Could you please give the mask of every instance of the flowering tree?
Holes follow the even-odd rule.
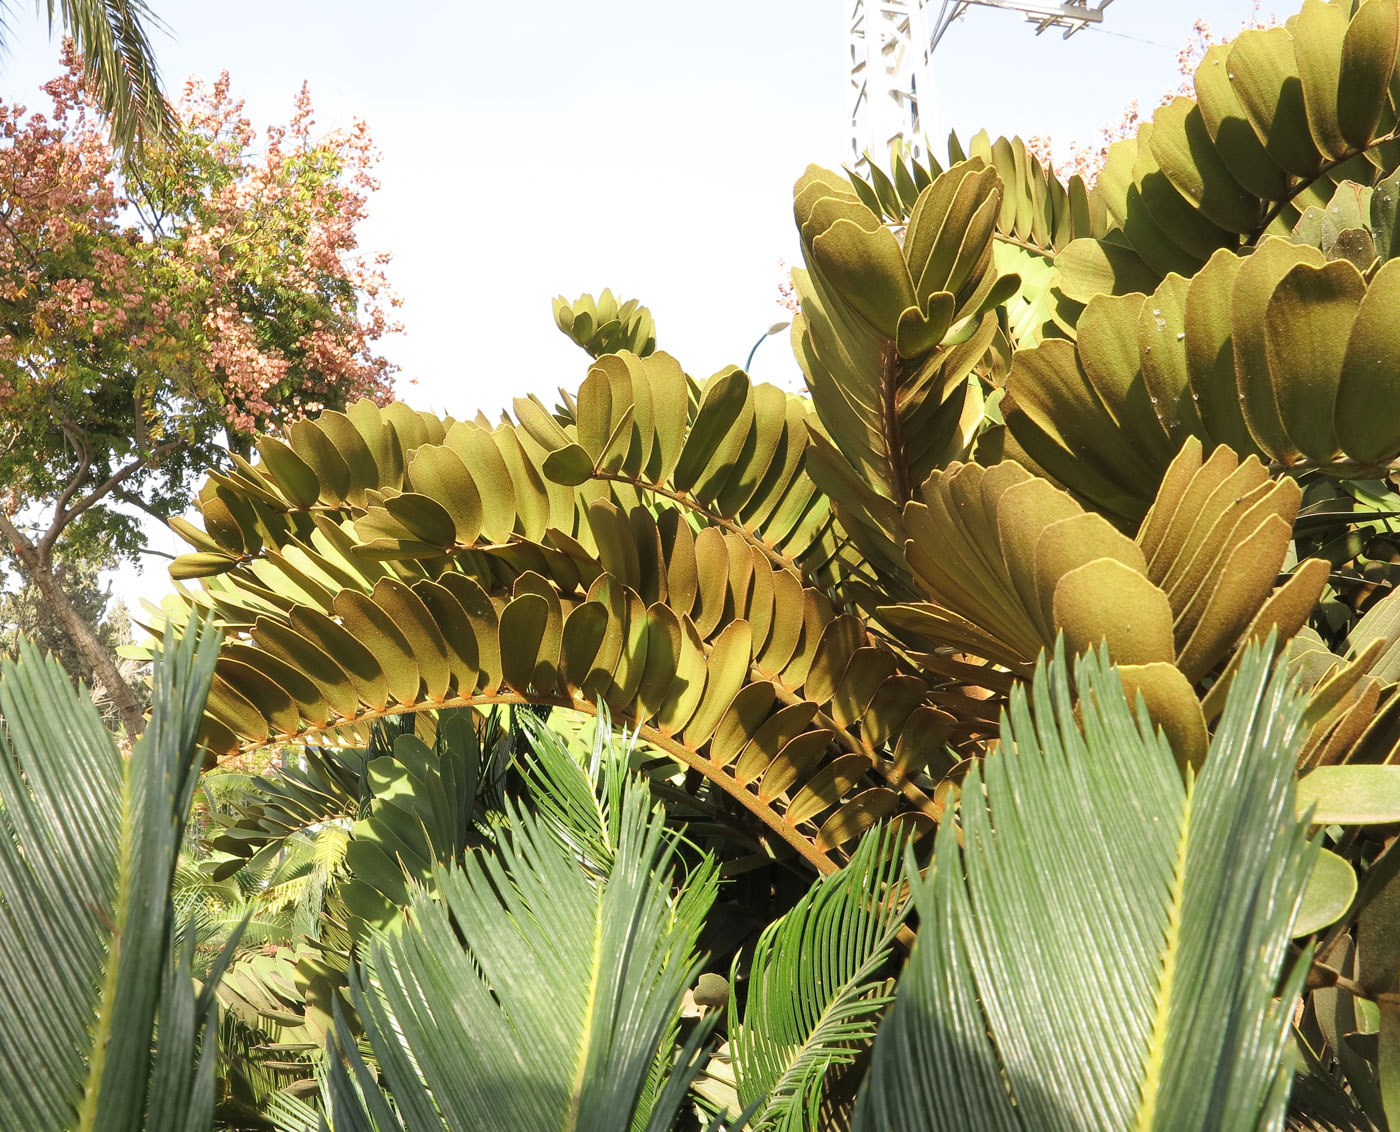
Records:
[[[118,163],[70,46],[65,52],[65,73],[47,84],[51,116],[0,105],[0,522],[5,539],[117,703],[130,729],[139,729],[139,711],[105,649],[62,593],[54,556],[106,557],[134,554],[141,545],[136,510],[165,520],[188,501],[190,478],[220,459],[219,443],[247,452],[251,432],[363,396],[387,400],[392,369],[374,347],[394,326],[382,255],[368,258],[357,253],[356,230],[365,213],[377,155],[364,124],[318,135],[305,88],[289,124],[256,134],[223,76],[212,85],[189,81],[174,108],[178,128],[168,144],[148,144],[139,162]]]

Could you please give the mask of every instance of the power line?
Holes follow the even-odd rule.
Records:
[[[1114,0],[1055,0],[941,0],[938,16],[934,23],[930,49],[935,48],[954,22],[960,20],[973,6],[995,8],[1020,12],[1035,26],[1037,36],[1053,27],[1063,29],[1063,38],[1067,38],[1088,27],[1096,26],[1103,17],[1103,12]]]
[[[1093,32],[1130,40],[1170,51],[1178,51],[1179,47],[1174,47],[1151,40],[1104,28],[1100,26],[1091,26],[1084,29]]]

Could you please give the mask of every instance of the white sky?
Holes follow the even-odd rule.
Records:
[[[155,36],[158,59],[170,90],[191,73],[210,77],[227,68],[256,126],[287,119],[295,91],[306,78],[323,128],[364,117],[384,155],[363,246],[394,253],[389,278],[403,298],[406,333],[383,349],[418,384],[399,388],[412,405],[469,417],[479,408],[494,416],[514,395],[578,387],[588,359],[553,328],[550,298],[609,287],[652,308],[660,344],[700,379],[729,362],[741,364],[757,336],[786,313],[776,306],[779,260],[798,261],[790,188],[809,161],[838,167],[845,150],[844,0],[720,0],[684,5],[668,0],[536,0],[534,4],[268,0],[150,0],[172,34]],[[948,128],[1089,142],[1135,98],[1149,108],[1177,82],[1176,58],[1198,16],[1231,33],[1255,10],[1253,0],[1115,0],[1101,27],[1063,41],[1055,31],[1039,38],[1013,13],[977,7],[949,31],[937,54],[933,131],[937,151]],[[41,104],[37,85],[57,71],[57,48],[26,4],[7,13],[8,56],[0,64],[0,98]],[[788,383],[797,375],[784,335],[758,349],[753,378]],[[140,577],[123,570],[116,583],[128,598],[166,593],[163,562],[153,558]],[[157,532],[151,545],[170,551],[187,549],[167,532]],[[1265,0],[1263,13],[1288,15],[1295,5]]]

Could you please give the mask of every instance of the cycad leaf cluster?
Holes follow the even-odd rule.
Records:
[[[151,721],[129,758],[122,755],[83,690],[74,688],[59,665],[25,643],[17,660],[0,664],[0,805],[0,1127],[41,1132],[68,1128],[118,1130],[209,1128],[212,1120],[216,969],[207,990],[197,992],[190,971],[191,952],[176,936],[171,896],[177,857],[199,767],[198,730],[218,648],[217,634],[202,630],[168,642],[155,669]]]
[[[963,783],[960,851],[956,824],[941,824],[931,876],[914,884],[921,931],[891,1014],[881,1029],[856,1126],[864,1130],[1204,1130],[1281,1128],[1292,1066],[1284,1055],[1287,1030],[1305,964],[1284,972],[1289,932],[1314,854],[1295,812],[1291,772],[1303,707],[1283,671],[1271,676],[1266,648],[1252,647],[1240,668],[1201,775],[1183,781],[1166,742],[1134,718],[1103,652],[1091,654],[1075,667],[1078,713],[1063,655],[1039,671],[1030,697],[1017,689],[1002,730],[1002,749]]]
[[[590,872],[601,877],[610,872],[616,857],[623,813],[622,798],[629,776],[628,764],[636,736],[615,736],[604,711],[593,730],[593,742],[584,762],[575,756],[560,734],[532,714],[521,712],[515,719],[527,742],[522,764],[531,803],[538,817]]]
[[[592,875],[547,820],[517,811],[496,852],[469,854],[461,867],[439,868],[435,880],[440,902],[421,896],[411,902],[403,929],[376,937],[351,982],[351,996],[398,1110],[391,1111],[342,1021],[339,1045],[346,1062],[333,1067],[330,1096],[335,1128],[402,1127],[414,1132],[492,1128],[501,1132],[669,1127],[697,1068],[697,1041],[690,1042],[651,1112],[638,1112],[653,1063],[673,1035],[685,992],[697,973],[696,940],[716,890],[715,872],[707,863],[693,870],[676,895],[677,843],[641,786],[633,784],[621,796],[617,851],[612,868],[602,880]]]
[[[879,1017],[891,999],[889,982],[881,975],[906,910],[898,833],[884,825],[865,837],[844,869],[818,882],[788,913],[765,929],[752,954],[743,1023],[731,1037],[730,1051],[736,1068],[739,1099],[744,1105],[759,1104],[752,1127],[795,1131],[820,1126],[823,1097],[836,1068],[853,1063],[873,1037]]]

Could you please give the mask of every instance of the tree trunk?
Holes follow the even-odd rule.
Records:
[[[52,570],[52,563],[27,539],[11,526],[5,516],[0,516],[0,533],[7,535],[21,562],[38,587],[41,594],[57,614],[63,630],[102,682],[125,726],[130,740],[134,741],[144,729],[145,720],[138,698],[123,678],[113,657],[97,637],[92,627],[79,615]]]

